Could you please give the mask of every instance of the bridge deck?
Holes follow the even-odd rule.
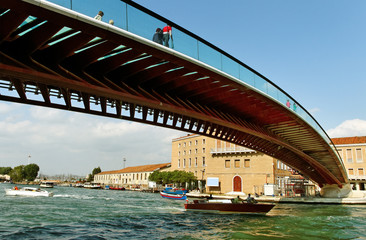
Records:
[[[0,12],[0,21],[2,25],[0,33],[0,99],[2,100],[56,108],[130,120],[209,136],[238,144],[277,158],[306,175],[319,184],[342,184],[348,181],[341,161],[329,144],[315,129],[295,112],[261,91],[225,73],[195,59],[114,26],[99,22],[89,17],[47,3],[37,4],[37,1],[3,0]]]

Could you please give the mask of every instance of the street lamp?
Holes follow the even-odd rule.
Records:
[[[123,158],[124,164],[123,163],[123,168],[125,168],[125,166],[126,158]]]

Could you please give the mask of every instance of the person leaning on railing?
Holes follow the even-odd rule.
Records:
[[[169,39],[172,39],[173,41],[172,36],[172,29],[170,25],[169,24],[163,28],[163,36],[164,46],[169,47]]]

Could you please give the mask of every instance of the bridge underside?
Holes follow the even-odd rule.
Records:
[[[200,134],[230,142],[262,152],[284,162],[319,184],[336,184],[340,186],[347,181],[342,165],[328,143],[312,128],[294,113],[274,100],[267,97],[249,86],[231,79],[193,60],[181,56],[174,51],[146,40],[135,38],[122,30],[89,20],[79,19],[27,3],[16,0],[2,0],[0,12],[0,100],[36,105],[123,119]]]

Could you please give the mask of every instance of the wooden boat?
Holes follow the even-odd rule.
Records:
[[[216,200],[212,201],[199,200],[195,200],[192,202],[186,202],[185,207],[186,211],[209,211],[227,213],[234,213],[257,214],[265,214],[269,212],[275,205],[273,204],[253,204],[244,202],[240,203],[233,203],[225,201],[221,201],[221,202]]]
[[[11,196],[28,196],[35,197],[39,196],[48,197],[52,197],[53,195],[53,193],[37,188],[30,187],[26,187],[18,189],[16,186],[15,188],[11,189],[5,189],[6,195]]]
[[[164,198],[176,200],[186,200],[187,198],[188,197],[184,194],[173,194],[162,192],[160,192],[160,195]]]
[[[189,190],[181,189],[177,189],[170,187],[166,187],[163,191],[163,193],[172,194],[176,194],[183,195],[187,193],[188,191]]]
[[[125,188],[123,187],[110,187],[107,189],[112,190],[125,190]]]

